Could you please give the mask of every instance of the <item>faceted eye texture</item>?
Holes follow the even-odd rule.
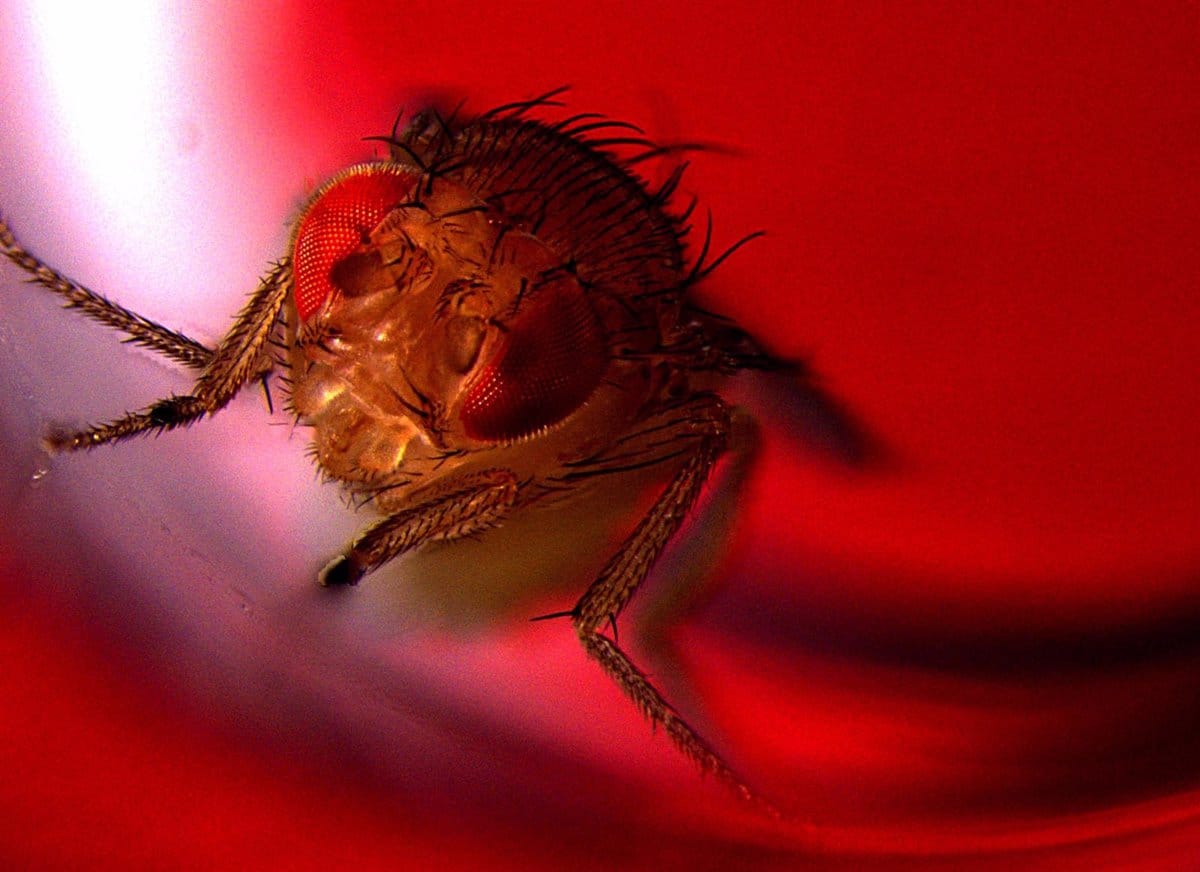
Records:
[[[608,349],[598,321],[581,292],[573,285],[562,291],[556,285],[539,294],[510,326],[506,341],[492,362],[474,380],[462,410],[462,421],[468,436],[486,441],[506,441],[528,436],[563,419],[583,403],[600,382],[608,362]]]
[[[334,291],[331,275],[338,262],[359,247],[394,207],[405,200],[417,179],[399,168],[379,165],[356,167],[337,177],[315,196],[299,223],[294,245],[295,300],[300,320],[306,321],[323,306]]]

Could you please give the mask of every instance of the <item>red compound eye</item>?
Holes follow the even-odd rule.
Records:
[[[334,291],[330,276],[335,264],[358,247],[396,205],[406,200],[418,180],[418,175],[393,164],[368,164],[350,168],[330,181],[313,197],[302,216],[297,229],[293,250],[294,292],[299,318],[304,321],[320,308]]]
[[[516,440],[559,422],[585,402],[599,384],[608,366],[608,346],[597,318],[585,296],[573,282],[565,281],[538,290],[508,329],[505,342],[485,368],[472,380],[460,414],[466,434],[473,439],[494,442]]]

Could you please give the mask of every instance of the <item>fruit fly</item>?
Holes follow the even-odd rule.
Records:
[[[199,373],[191,390],[101,424],[47,435],[50,451],[74,451],[189,425],[223,408],[244,386],[284,369],[291,413],[312,432],[312,455],[323,474],[380,515],[323,568],[318,581],[327,586],[354,585],[378,567],[423,544],[477,535],[549,496],[580,487],[590,479],[660,465],[672,471],[662,492],[573,607],[549,617],[569,618],[583,647],[653,724],[661,725],[679,750],[746,799],[766,805],[669,703],[617,643],[616,620],[684,519],[729,442],[732,411],[705,383],[740,370],[783,368],[734,323],[697,307],[689,292],[744,240],[710,260],[711,221],[701,250],[690,266],[683,251],[689,212],[670,209],[685,162],[652,191],[635,173],[638,163],[692,147],[654,145],[633,126],[588,112],[552,123],[532,117],[558,102],[560,90],[467,118],[424,112],[384,137],[388,158],[344,169],[318,188],[298,215],[287,254],[271,267],[225,336],[213,349],[151,321],[66,278],[23,248],[0,220],[0,250],[38,284],[65,299],[65,304]]]

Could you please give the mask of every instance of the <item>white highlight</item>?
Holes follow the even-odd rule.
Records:
[[[107,203],[154,204],[154,170],[162,165],[167,144],[163,141],[161,119],[170,109],[172,98],[168,88],[173,42],[168,23],[168,9],[162,3],[146,0],[90,4],[52,0],[31,4],[31,23],[64,142],[75,153],[64,156],[86,168],[97,199]]]

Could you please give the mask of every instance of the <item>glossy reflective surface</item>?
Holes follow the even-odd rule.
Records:
[[[604,557],[635,498],[603,497],[563,518],[534,518],[483,541],[426,555],[343,597],[321,596],[311,578],[362,521],[313,480],[302,436],[251,392],[203,427],[88,455],[44,460],[35,447],[46,422],[100,419],[186,387],[184,377],[0,274],[0,350],[5,664],[0,849],[17,862],[234,865],[252,858],[304,866],[352,859],[375,867],[428,856],[467,867],[593,865],[792,868],[806,860],[837,866],[1174,865],[1194,854],[1200,761],[1195,738],[1200,544],[1197,366],[1197,18],[1190,6],[1108,8],[1103,14],[743,8],[732,23],[674,3],[647,10],[398,10],[366,17],[351,8],[287,5],[270,13],[139,9],[95,23],[18,3],[1,24],[0,206],[31,250],[127,306],[211,341],[288,238],[287,218],[331,171],[377,154],[361,136],[386,132],[398,108],[441,95],[481,108],[573,83],[572,108],[633,120],[661,141],[703,140],[738,150],[697,155],[686,182],[715,216],[718,243],[764,227],[770,234],[729,261],[709,282],[706,299],[786,354],[803,354],[888,448],[886,464],[856,468],[830,459],[810,408],[767,385],[740,385],[739,397],[763,421],[760,453],[736,496],[711,499],[692,536],[668,556],[653,590],[679,604],[680,622],[639,645],[673,696],[763,788],[796,807],[803,823],[774,825],[746,816],[647,731],[561,625],[524,620],[568,605]],[[648,598],[624,631],[663,623]],[[670,580],[705,578],[694,598]]]

